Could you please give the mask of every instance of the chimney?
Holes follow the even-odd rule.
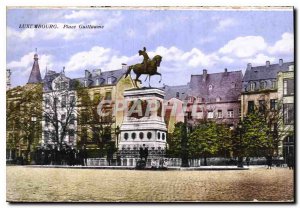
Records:
[[[92,74],[88,71],[90,70],[85,70],[85,78],[88,79],[90,78],[90,74]]]
[[[205,69],[203,69],[203,80],[205,83],[207,76],[207,70]]]
[[[283,64],[283,59],[279,59],[279,66],[281,67]]]
[[[270,65],[270,61],[266,61],[266,67],[269,67]]]
[[[250,63],[248,63],[247,66],[247,70],[250,70],[252,68],[252,64]]]
[[[226,67],[224,70],[225,75],[228,75],[228,71]]]
[[[127,71],[127,64],[123,63],[122,64],[122,69],[123,71]]]

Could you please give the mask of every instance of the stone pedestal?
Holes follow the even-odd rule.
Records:
[[[128,106],[124,115],[124,119],[120,129],[120,140],[118,148],[124,166],[126,160],[127,167],[130,164],[135,165],[140,155],[140,148],[144,149],[148,148],[148,157],[147,164],[150,164],[152,159],[158,159],[164,157],[167,145],[166,138],[167,134],[167,130],[163,115],[163,105],[164,93],[162,90],[155,88],[143,88],[139,89],[128,90],[124,92],[125,101]]]

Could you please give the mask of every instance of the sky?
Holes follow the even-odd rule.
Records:
[[[150,58],[158,54],[164,57],[158,70],[162,75],[162,82],[158,83],[160,76],[151,76],[151,86],[174,85],[184,85],[189,82],[191,74],[202,74],[203,69],[207,69],[209,73],[223,72],[225,67],[230,71],[245,70],[247,63],[252,63],[252,66],[264,65],[266,61],[276,64],[281,57],[285,62],[294,60],[294,49],[293,10],[286,10],[164,10],[153,10],[81,9],[19,9],[7,9],[7,66],[12,72],[11,81],[13,86],[23,85],[27,83],[33,63],[33,57],[36,47],[39,58],[39,64],[42,76],[44,77],[46,69],[60,72],[65,66],[65,74],[71,78],[84,77],[84,70],[100,69],[104,71],[121,69],[122,63],[130,65],[142,62],[142,57],[137,55],[139,50],[146,46]],[[59,29],[29,29],[19,28],[20,24],[57,24]],[[104,29],[63,29],[63,24],[74,25],[102,25]]]

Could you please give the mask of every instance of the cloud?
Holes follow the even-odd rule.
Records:
[[[22,40],[34,38],[36,35],[35,31],[30,29],[26,29],[22,31],[19,32],[10,27],[7,27],[7,38],[12,40],[16,40],[20,39]]]
[[[93,18],[97,15],[96,14],[94,11],[88,10],[82,10],[78,11],[72,11],[71,14],[67,14],[63,17],[66,19],[88,19]]]
[[[93,46],[90,50],[86,51],[82,51],[72,55],[65,65],[67,71],[81,71],[87,69],[91,69],[100,68],[104,70],[104,71],[115,70],[120,69],[122,63],[128,63],[135,59],[139,58],[137,57],[139,56],[135,55],[131,57],[124,56],[120,56],[118,51],[115,51],[109,48],[106,48],[98,46]]]
[[[238,58],[245,58],[253,56],[259,52],[263,51],[267,48],[267,44],[262,36],[245,36],[243,37],[238,37],[233,40],[230,40],[226,45],[219,49],[219,53],[224,54],[229,54]]]
[[[219,20],[219,21],[215,29],[215,31],[222,31],[230,27],[235,26],[238,24],[237,20],[236,20],[232,18],[225,18],[227,19],[223,19]]]
[[[279,55],[285,54],[290,55],[294,53],[294,35],[291,33],[287,33],[282,34],[281,39],[277,41],[274,45],[269,47],[269,52],[272,54],[281,54]]]
[[[277,59],[276,58],[271,56],[260,53],[261,54],[258,54],[251,58],[245,59],[244,62],[251,63],[253,65],[260,66],[258,65],[263,65],[267,62],[265,61],[270,61],[272,64],[272,62],[275,63],[273,62]]]

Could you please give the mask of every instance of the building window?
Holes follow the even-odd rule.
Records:
[[[106,92],[105,99],[107,100],[111,100],[111,92]]]
[[[44,132],[44,139],[45,143],[49,141],[49,132],[45,131]]]
[[[66,82],[60,82],[60,90],[65,90],[66,88]]]
[[[254,106],[255,108],[254,101],[248,101],[248,113],[253,113],[254,111]]]
[[[220,96],[219,98],[218,96],[216,99],[216,102],[220,102],[221,100]]]
[[[136,133],[133,132],[131,135],[132,139],[134,140],[136,137]]]
[[[250,91],[254,91],[255,89],[255,82],[251,82],[250,85]]]
[[[218,110],[218,118],[222,118],[222,110]]]
[[[213,111],[209,111],[208,114],[208,118],[211,119],[213,118]]]
[[[192,119],[192,112],[188,111],[190,112],[187,112],[187,119]]]
[[[139,138],[142,139],[144,138],[144,133],[142,132],[139,133]]]
[[[48,127],[49,125],[49,117],[47,116],[45,116],[45,126]]]
[[[211,85],[209,85],[209,90],[212,90],[213,88],[213,86]]]
[[[228,110],[227,112],[228,114],[228,118],[233,118],[233,110]]]
[[[272,82],[272,88],[275,89],[277,88],[277,82],[278,81],[274,80]]]
[[[179,92],[176,92],[176,98],[179,98]]]
[[[61,121],[65,120],[66,116],[67,115],[63,114],[61,116]]]
[[[75,132],[72,128],[70,131],[69,129],[69,143],[73,143],[74,142]]]
[[[147,138],[150,139],[152,138],[152,133],[150,132],[147,133]]]
[[[284,118],[284,124],[286,125],[290,125],[294,124],[294,104],[292,103],[286,103],[288,104],[283,104]]]
[[[99,78],[97,78],[96,81],[96,85],[99,86]]]
[[[165,140],[165,133],[162,133],[162,140]]]
[[[231,88],[236,88],[236,85],[233,81],[231,84]]]
[[[265,100],[259,100],[259,112],[264,113],[265,111]]]
[[[66,96],[64,95],[63,94],[61,102],[61,106],[62,108],[66,107]]]
[[[239,108],[238,111],[239,117],[241,117],[241,108]]]
[[[193,97],[191,95],[188,99],[188,102],[191,103],[193,102]]]
[[[75,97],[76,96],[72,95],[70,97],[70,103],[73,104],[75,103]]]
[[[260,84],[260,89],[262,89],[262,90],[266,88],[266,82],[265,81],[261,81]]]
[[[70,117],[70,124],[74,124],[75,122],[75,118],[74,114],[71,114]]]
[[[107,79],[107,84],[112,84],[112,79],[113,78],[109,77]]]
[[[47,97],[46,96],[45,103],[46,108],[49,108],[50,104],[50,99]]]
[[[158,139],[160,139],[160,132],[158,132],[157,135]]]
[[[84,80],[84,86],[87,87],[87,80]]]
[[[201,97],[197,97],[197,103],[201,103],[202,102],[202,98]]]
[[[270,110],[275,111],[273,110],[277,110],[277,99],[271,99],[270,102]]]
[[[283,94],[286,95],[293,95],[294,93],[294,80],[292,79],[284,79],[283,84]]]
[[[124,133],[124,139],[127,140],[128,138],[128,133]]]

